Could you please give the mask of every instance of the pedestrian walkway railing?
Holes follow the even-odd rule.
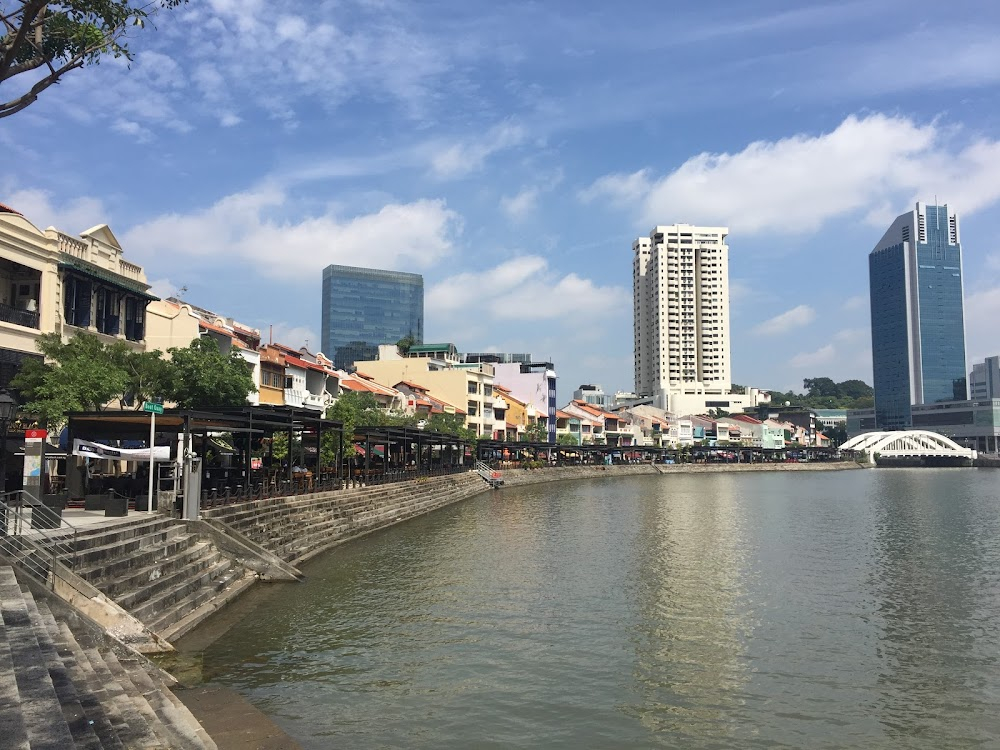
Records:
[[[22,490],[0,494],[0,552],[32,576],[47,585],[56,561],[70,568],[76,558],[78,530],[62,518],[61,514],[45,506],[34,495]]]
[[[503,484],[502,473],[495,469],[485,462],[480,460],[476,462],[476,470],[480,477],[492,487],[497,488]]]

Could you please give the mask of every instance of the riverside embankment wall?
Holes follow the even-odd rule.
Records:
[[[534,469],[509,469],[502,472],[505,487],[525,485],[556,481],[589,479],[622,476],[661,474],[749,473],[771,472],[851,470],[865,467],[853,462],[815,462],[811,463],[767,463],[751,464],[747,463],[727,464],[722,463],[642,464],[602,466],[550,467]]]

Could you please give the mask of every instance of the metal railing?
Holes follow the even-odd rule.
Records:
[[[491,487],[496,488],[502,485],[503,481],[501,473],[482,460],[477,460],[475,469],[482,479],[488,483]]]
[[[57,561],[68,568],[72,568],[76,558],[78,530],[62,518],[60,514],[45,506],[32,494],[23,490],[0,494],[0,552],[27,573],[46,585],[54,565]],[[66,529],[61,533],[52,533],[58,529]]]

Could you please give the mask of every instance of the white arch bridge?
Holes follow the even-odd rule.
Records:
[[[910,462],[931,465],[964,465],[977,457],[977,451],[967,448],[940,434],[924,430],[906,430],[907,431],[871,432],[855,436],[840,446],[841,453],[867,453],[870,463]]]

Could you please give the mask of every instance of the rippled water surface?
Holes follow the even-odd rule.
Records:
[[[394,747],[681,748],[937,748],[1000,747],[1000,470],[881,470],[837,472],[642,476],[504,489],[341,547],[308,568],[306,581],[281,587],[203,655],[206,678],[238,689],[308,748]]]

